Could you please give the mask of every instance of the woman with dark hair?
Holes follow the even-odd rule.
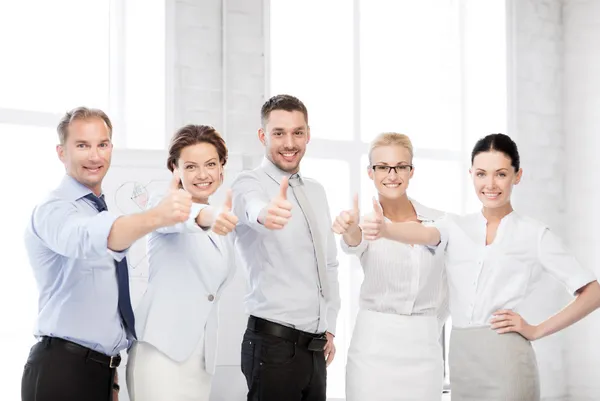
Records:
[[[192,207],[188,221],[153,232],[148,238],[149,278],[147,290],[135,312],[138,340],[131,349],[127,366],[127,383],[131,401],[208,401],[215,359],[218,304],[223,289],[234,275],[232,244],[225,236],[235,228],[238,219],[231,213],[231,194],[219,211],[208,205],[209,198],[223,182],[223,168],[227,160],[227,148],[221,136],[210,126],[188,125],[176,132],[171,141],[167,166],[173,173],[170,191],[184,191]]]
[[[583,318],[600,306],[600,285],[591,271],[584,269],[566,249],[556,235],[543,224],[513,211],[510,198],[513,187],[521,181],[522,173],[517,145],[507,135],[491,134],[479,140],[472,151],[470,172],[476,193],[482,204],[481,212],[463,216],[449,216],[429,227],[414,222],[390,223],[383,219],[380,210],[375,210],[375,214],[366,218],[362,228],[365,238],[372,240],[382,237],[406,243],[445,247],[450,306],[453,325],[450,346],[450,375],[453,401],[477,400],[496,401],[536,401],[540,399],[539,380],[536,358],[530,342],[558,332]],[[538,325],[530,325],[518,314],[524,300],[544,270],[564,284],[568,291],[577,298],[561,311]]]

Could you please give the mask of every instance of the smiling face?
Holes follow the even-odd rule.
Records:
[[[516,171],[512,164],[512,160],[504,153],[493,150],[479,153],[475,156],[470,171],[476,193],[485,208],[493,209],[505,207],[510,205],[510,199],[513,187],[520,182],[522,175],[522,169]]]
[[[64,144],[57,145],[57,153],[61,161],[65,165],[66,173],[73,178],[93,191],[96,195],[100,195],[102,182],[110,166],[112,151],[112,145],[108,125],[100,118],[94,117],[87,119],[79,119],[71,122],[68,127],[68,132]]]
[[[181,151],[177,164],[181,179],[183,189],[190,193],[194,202],[208,204],[208,198],[218,189],[222,182],[223,178],[223,168],[216,147],[210,143],[203,142],[184,147]]]
[[[412,163],[412,157],[410,151],[405,147],[398,145],[376,146],[371,152],[371,165],[368,169],[368,175],[372,179],[380,197],[392,200],[405,196],[410,180],[413,176]],[[390,167],[395,167],[395,169],[390,169]]]
[[[303,113],[299,111],[288,111],[279,109],[271,111],[266,120],[264,128],[259,129],[258,135],[261,142],[266,147],[266,157],[281,170],[291,174],[299,172],[299,164],[306,151],[306,146],[310,139],[310,131]]]

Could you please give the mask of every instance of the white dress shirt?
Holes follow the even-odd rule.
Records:
[[[174,361],[182,362],[188,359],[195,351],[200,341],[205,342],[207,372],[213,373],[214,369],[218,312],[218,304],[225,286],[233,277],[235,270],[232,235],[220,236],[199,227],[195,220],[204,205],[194,203],[188,221],[171,226],[162,228],[148,235],[149,280],[147,288],[135,312],[138,340],[151,344]],[[151,201],[149,207],[155,202]]]
[[[246,312],[251,315],[290,326],[306,332],[319,333],[326,331],[334,333],[340,303],[339,294],[337,250],[333,233],[330,228],[331,220],[325,190],[318,182],[301,176],[306,194],[319,223],[320,237],[325,241],[327,273],[331,300],[327,302],[320,292],[316,256],[307,221],[290,187],[287,192],[287,200],[293,204],[292,216],[285,227],[280,230],[269,230],[257,221],[258,216],[274,197],[279,194],[281,177],[290,176],[265,158],[259,168],[239,174],[232,186],[233,194],[233,210],[240,220],[236,229],[236,246],[239,251],[241,262],[247,269],[249,277],[249,292],[245,299]]]
[[[361,309],[390,314],[433,316],[438,317],[440,329],[448,316],[447,284],[444,263],[445,255],[442,248],[434,249],[424,246],[417,245],[413,246],[382,238],[375,241],[367,241],[363,239],[356,247],[348,246],[341,237],[341,246],[343,251],[349,254],[354,254],[359,257],[364,273],[364,279],[361,287],[359,305]],[[411,199],[412,204],[420,221],[425,225],[430,225],[436,220],[442,217],[444,213],[424,206]]]
[[[568,291],[573,294],[582,287],[596,279],[593,273],[583,268],[578,262],[566,249],[558,237],[544,225],[532,219],[520,215],[513,211],[502,219],[494,240],[490,245],[486,245],[486,233],[487,221],[481,212],[464,216],[450,216],[435,223],[446,246],[446,267],[448,279],[452,322],[455,327],[488,326],[493,313],[500,309],[510,309],[518,313],[520,304],[539,281],[540,275],[545,271],[564,284]]]

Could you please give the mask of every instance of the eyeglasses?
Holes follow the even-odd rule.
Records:
[[[383,173],[390,174],[393,169],[396,174],[407,174],[411,172],[413,168],[413,165],[405,164],[401,165],[394,166],[384,165],[373,165],[371,166],[373,170],[377,173]]]

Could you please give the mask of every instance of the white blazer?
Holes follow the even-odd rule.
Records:
[[[195,222],[195,218],[205,205],[193,204],[191,214],[187,222],[161,229],[148,235],[149,279],[147,289],[135,311],[137,340],[149,343],[175,361],[182,362],[189,358],[196,349],[200,341],[205,341],[206,371],[213,374],[216,360],[215,353],[217,347],[216,334],[218,323],[218,304],[223,290],[233,277],[235,272],[235,267],[232,238],[219,236],[200,228]]]

